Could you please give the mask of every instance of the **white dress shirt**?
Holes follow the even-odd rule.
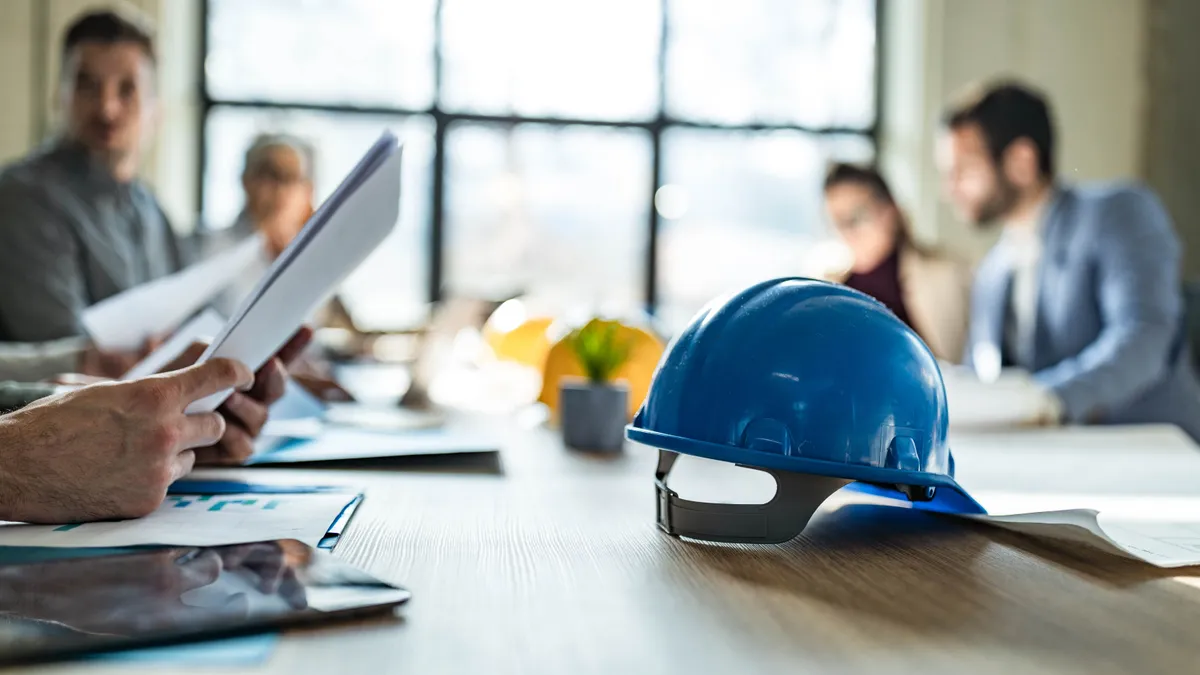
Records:
[[[1013,356],[1019,364],[1032,366],[1029,352],[1033,347],[1037,319],[1039,291],[1039,267],[1042,256],[1042,238],[1046,206],[1049,201],[1049,195],[1027,218],[1019,221],[1011,221],[1005,224],[1001,242],[1005,249],[1012,273],[1009,313],[1005,325],[1004,339]],[[1062,418],[1062,403],[1055,394],[1028,380],[1029,398],[1038,401],[1038,416],[1042,422],[1049,421],[1056,423]]]
[[[1006,227],[1003,238],[1012,272],[1009,318],[1005,326],[1005,339],[1015,359],[1022,364],[1027,364],[1037,318],[1038,300],[1038,268],[1042,252],[1041,231],[1040,222]]]

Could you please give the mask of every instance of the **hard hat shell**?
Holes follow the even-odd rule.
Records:
[[[945,495],[921,508],[979,513],[983,511],[953,480],[953,462],[947,442],[948,417],[945,390],[936,359],[914,331],[872,297],[844,286],[805,278],[784,278],[766,281],[713,301],[673,340],[656,369],[649,394],[627,432],[628,439],[663,450],[767,469],[852,480],[883,486],[914,487],[931,496],[934,488],[948,488]]]

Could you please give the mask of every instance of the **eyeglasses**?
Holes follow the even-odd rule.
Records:
[[[872,219],[875,215],[874,205],[869,203],[863,203],[857,207],[850,213],[848,217],[841,219],[833,219],[833,223],[836,229],[840,232],[851,232],[857,230],[868,221]]]
[[[263,166],[250,175],[250,180],[263,180],[286,186],[293,185],[304,181],[306,179],[301,175],[283,171],[271,166]]]

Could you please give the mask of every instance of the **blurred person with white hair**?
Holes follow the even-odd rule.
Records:
[[[312,146],[306,140],[288,134],[264,133],[255,138],[246,152],[241,179],[245,201],[243,208],[231,226],[199,235],[199,248],[205,256],[211,256],[235,246],[250,237],[262,237],[263,248],[259,257],[214,303],[219,312],[227,316],[236,309],[238,302],[251,292],[264,273],[300,231],[313,212],[313,187],[312,172],[314,153]]]
[[[255,287],[277,258],[300,232],[313,213],[315,149],[307,140],[287,133],[262,133],[253,139],[245,154],[241,179],[244,195],[244,206],[230,227],[200,234],[197,248],[206,256],[213,256],[237,246],[248,238],[257,237],[263,241],[259,257],[211,304],[223,316],[230,316]],[[343,400],[350,398],[348,393],[333,382],[330,368],[312,353],[294,362],[291,374],[300,384],[321,398]],[[316,327],[334,327],[355,331],[353,322],[341,302],[335,297],[316,313],[311,322]]]

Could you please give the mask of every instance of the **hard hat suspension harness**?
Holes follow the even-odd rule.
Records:
[[[766,504],[731,504],[698,502],[684,499],[666,485],[666,478],[679,455],[675,452],[660,449],[655,481],[658,526],[669,535],[716,542],[768,544],[786,542],[799,534],[822,503],[835,492],[853,481],[847,479],[777,470],[741,464],[737,466],[769,473],[777,484],[775,496]]]

